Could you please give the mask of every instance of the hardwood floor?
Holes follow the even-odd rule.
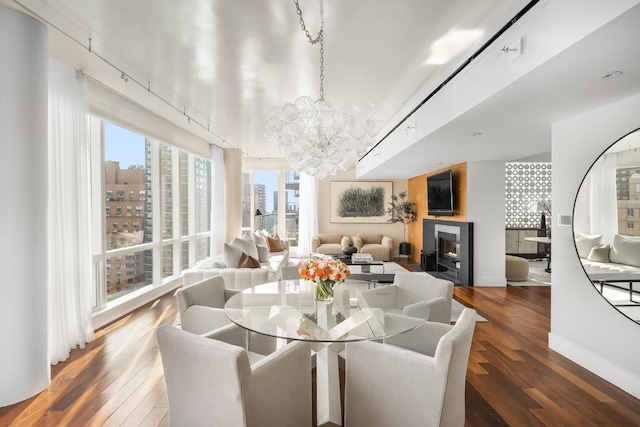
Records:
[[[547,335],[549,330],[550,290],[545,287],[463,288],[456,287],[455,298],[465,305],[475,307],[489,322],[477,323],[469,363],[466,394],[466,425],[471,426],[624,426],[640,425],[640,401],[547,348]],[[12,406],[0,408],[0,426],[168,426],[168,407],[161,363],[155,337],[155,328],[163,323],[177,324],[177,307],[173,294],[169,294],[96,332],[94,341],[83,350],[74,349],[69,360],[53,367],[51,387],[37,396]]]

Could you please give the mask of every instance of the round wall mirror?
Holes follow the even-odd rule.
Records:
[[[640,323],[640,130],[636,130],[615,142],[593,163],[582,182],[575,201],[573,217],[573,227],[576,249],[584,270],[597,290],[613,307],[633,321]]]

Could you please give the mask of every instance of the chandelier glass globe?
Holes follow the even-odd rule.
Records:
[[[358,106],[348,105],[339,111],[329,101],[322,99],[314,100],[307,96],[301,96],[293,103],[287,103],[281,107],[273,108],[268,116],[265,136],[268,141],[275,144],[288,161],[293,169],[301,171],[321,179],[353,168],[359,159],[374,142],[375,137],[379,131],[377,121],[373,119],[374,109],[372,103],[364,103]]]

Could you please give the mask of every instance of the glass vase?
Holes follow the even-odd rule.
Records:
[[[333,281],[317,281],[315,287],[315,299],[319,301],[332,301],[334,293],[333,294],[333,289],[335,282]]]

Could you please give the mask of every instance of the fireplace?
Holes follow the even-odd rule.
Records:
[[[456,285],[473,286],[473,223],[452,221],[423,219],[423,253],[425,260],[424,270],[435,276],[450,280]]]
[[[458,236],[455,234],[439,231],[437,238],[438,239],[437,246],[437,262],[438,264],[450,269],[455,269],[458,261],[459,244],[457,240]]]

